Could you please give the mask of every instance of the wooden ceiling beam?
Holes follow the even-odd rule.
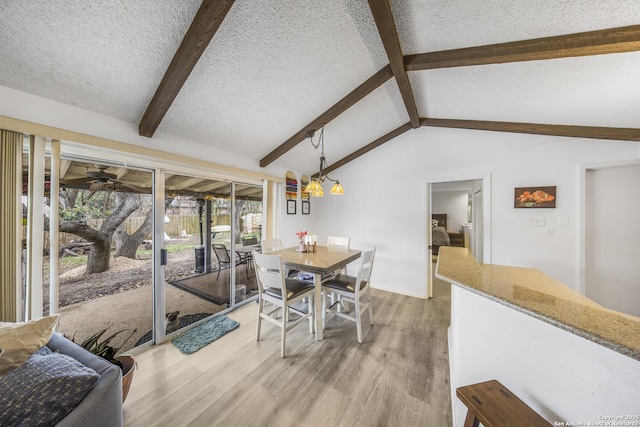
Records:
[[[405,124],[379,138],[338,161],[329,166],[322,171],[326,174],[361,156],[383,144],[413,128],[411,122]],[[320,175],[317,173],[312,176],[316,178]]]
[[[422,126],[440,127],[477,130],[531,134],[583,138],[613,140],[636,141],[640,141],[640,129],[636,128],[624,128],[581,126],[526,123],[468,120],[424,118],[420,120]]]
[[[404,64],[407,70],[411,71],[453,67],[469,66],[538,60],[629,52],[640,50],[640,25],[579,33],[482,46],[410,55],[404,57]]]
[[[403,56],[389,0],[369,0],[369,4],[380,36],[388,57],[391,68],[402,97],[413,128],[418,128],[420,124],[419,116],[407,72],[405,68]]]
[[[195,17],[180,46],[176,52],[168,68],[139,124],[139,132],[140,136],[152,137],[154,133],[204,51],[221,24],[235,0],[203,0],[201,5]]]
[[[260,167],[266,167],[305,139],[307,131],[312,130],[316,130],[334,119],[367,95],[391,78],[393,75],[390,65],[387,65],[322,114],[307,125],[271,152],[266,156],[260,160]]]

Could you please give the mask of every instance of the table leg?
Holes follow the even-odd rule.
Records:
[[[314,281],[315,293],[314,297],[315,307],[315,322],[316,336],[316,340],[319,341],[323,340],[323,335],[322,320],[323,316],[322,309],[322,295],[321,274],[314,274]]]

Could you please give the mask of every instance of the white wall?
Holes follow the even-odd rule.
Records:
[[[636,360],[472,292],[452,284],[452,321],[450,331],[450,356],[453,420],[456,427],[463,425],[466,408],[455,396],[455,388],[494,379],[499,381],[553,425],[565,425],[569,422],[577,423],[571,425],[601,425],[598,416],[640,415],[640,390],[637,383],[640,378],[640,361]],[[638,420],[633,420],[633,425],[638,425]]]
[[[426,293],[427,255],[426,222],[426,181],[460,181],[472,176],[491,176],[491,188],[484,188],[491,193],[490,217],[485,218],[484,230],[492,230],[485,238],[485,248],[491,247],[491,253],[485,253],[485,261],[501,264],[536,268],[577,290],[579,254],[578,230],[579,208],[579,164],[638,158],[638,143],[436,128],[420,128],[406,133],[333,172],[332,177],[340,179],[345,189],[343,197],[328,195],[313,202],[314,226],[319,235],[340,234],[351,236],[351,247],[374,243],[378,248],[371,286],[406,294],[424,297]],[[514,187],[557,185],[557,209],[513,209]],[[545,227],[527,226],[527,215],[545,216],[547,225],[554,228],[554,237],[545,237]],[[558,226],[558,216],[568,216],[569,226]]]
[[[447,213],[447,232],[459,233],[463,223],[467,223],[467,212],[469,201],[469,191],[432,191],[432,213]]]

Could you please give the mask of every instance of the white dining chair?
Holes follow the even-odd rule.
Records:
[[[373,311],[370,290],[370,280],[375,254],[375,248],[368,251],[363,251],[359,259],[360,263],[356,277],[345,274],[340,274],[333,278],[328,280],[322,284],[323,290],[323,313],[331,313],[335,315],[355,322],[357,330],[357,338],[359,343],[362,343],[362,312],[368,309],[370,325],[373,325]],[[353,304],[355,313],[341,311],[341,300],[346,300]],[[329,292],[339,295],[340,299],[327,308],[327,292]],[[323,318],[323,328],[324,326],[324,316]]]
[[[349,249],[350,239],[349,237],[332,236],[328,236],[327,245],[329,248],[333,247]]]
[[[260,341],[261,323],[263,319],[281,327],[281,357],[285,358],[285,343],[286,333],[291,329],[305,320],[309,318],[310,333],[314,332],[315,313],[314,308],[314,285],[306,282],[286,277],[283,273],[283,266],[279,255],[273,255],[263,254],[257,251],[253,251],[253,255],[259,294],[259,306],[257,323],[256,340]],[[292,305],[304,299],[308,298],[308,305],[309,309],[307,313],[296,309]],[[289,322],[290,311],[300,315],[299,319]],[[273,304],[267,308],[265,302]]]
[[[280,238],[273,238],[271,239],[265,239],[261,241],[262,253],[265,254],[269,252],[271,252],[282,249],[282,245],[281,240]]]
[[[274,238],[270,239],[265,239],[261,241],[261,246],[263,254],[283,249],[282,243],[280,238]],[[286,267],[284,269],[284,273],[286,277],[296,278],[299,272],[298,270],[291,270]]]
[[[327,247],[332,248],[349,249],[350,241],[350,237],[334,236],[328,236],[327,243]],[[347,273],[346,267],[341,270],[322,276],[321,281],[323,283],[326,281],[336,277],[340,273]],[[332,293],[329,293],[332,305],[335,301],[337,296]],[[344,309],[348,311],[348,306],[346,301],[342,303]],[[324,312],[323,314],[323,320],[324,318]]]

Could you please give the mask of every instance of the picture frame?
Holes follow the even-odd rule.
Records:
[[[301,208],[302,212],[300,212],[304,215],[309,215],[310,213],[310,202],[308,201],[302,201],[302,206]]]
[[[288,199],[287,202],[287,214],[296,214],[296,200],[292,199]]]
[[[555,208],[557,199],[556,186],[534,186],[532,187],[516,187],[514,194],[514,208]]]

